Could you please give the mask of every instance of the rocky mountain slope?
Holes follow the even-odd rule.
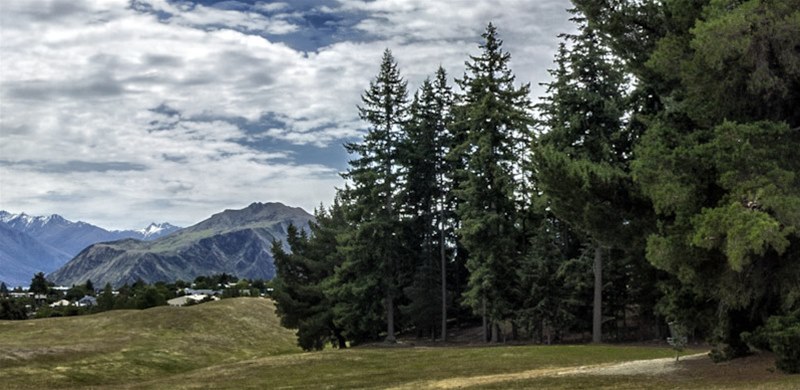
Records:
[[[140,280],[150,283],[161,281],[171,282],[179,279],[189,281],[198,276],[225,272],[242,278],[261,279],[274,278],[275,270],[270,250],[272,240],[284,241],[289,224],[305,227],[314,217],[301,209],[289,207],[279,203],[254,203],[242,210],[229,210],[216,214],[197,224],[153,241],[141,241],[129,239],[92,245],[81,252],[61,268],[48,276],[49,280],[62,285],[80,284],[89,279],[96,285],[102,285],[109,281],[114,287]]]
[[[26,233],[15,230],[0,220],[0,280],[8,286],[27,286],[35,273],[55,269],[63,264],[71,258],[69,254],[40,242]]]
[[[4,222],[13,229],[27,234],[42,243],[74,256],[90,245],[98,242],[113,241],[128,238],[133,238],[143,240],[155,239],[164,236],[180,229],[180,228],[167,223],[153,224],[143,229],[135,230],[108,230],[82,221],[74,222],[66,219],[59,215],[55,214],[48,216],[32,216],[24,213],[14,214],[4,211],[0,211],[0,221]]]

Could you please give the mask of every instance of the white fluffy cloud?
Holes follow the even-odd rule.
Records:
[[[316,12],[352,20],[352,40],[340,39],[309,52],[291,46],[291,35],[312,28],[302,22],[302,11],[291,8],[300,3],[230,2],[216,6],[161,0],[70,0],[0,2],[0,209],[38,214],[56,213],[110,227],[133,228],[157,219],[188,225],[224,208],[239,207],[254,201],[280,201],[309,209],[332,200],[335,186],[341,184],[336,167],[314,163],[291,145],[334,146],[363,132],[355,109],[363,90],[377,71],[383,48],[391,48],[412,88],[442,64],[452,76],[460,76],[468,53],[476,54],[479,35],[490,20],[497,24],[513,58],[512,66],[521,82],[545,82],[560,32],[567,31],[566,0],[535,2],[516,0],[474,2],[452,1],[374,1],[302,2]],[[263,140],[274,140],[271,147],[264,146]]]

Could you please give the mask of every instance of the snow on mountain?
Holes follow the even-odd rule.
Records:
[[[152,240],[166,235],[176,231],[181,228],[165,222],[161,223],[152,223],[147,227],[143,229],[136,230],[135,232],[139,233],[144,240]]]
[[[111,231],[82,221],[72,222],[56,214],[45,216],[34,216],[24,213],[16,214],[0,210],[0,222],[5,224],[9,229],[0,232],[0,239],[11,239],[12,231],[20,232],[48,248],[54,253],[64,254],[64,256],[47,256],[49,261],[36,266],[40,271],[47,273],[55,270],[88,246],[101,242],[108,242],[131,238],[142,240],[152,240],[181,229],[168,223],[152,224],[146,228],[137,230]],[[15,251],[14,257],[21,261],[35,255],[41,257],[42,250],[31,244]],[[4,274],[11,262],[0,263],[0,274]],[[31,248],[26,253],[25,248]]]

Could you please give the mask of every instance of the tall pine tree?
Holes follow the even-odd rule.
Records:
[[[554,81],[548,85],[548,95],[538,107],[541,111],[543,132],[535,156],[538,182],[548,197],[554,213],[591,238],[594,251],[594,296],[592,330],[593,342],[602,342],[603,302],[603,255],[613,248],[622,248],[634,253],[643,251],[643,238],[651,216],[650,205],[638,192],[630,174],[630,162],[633,146],[639,135],[624,120],[626,112],[626,79],[620,62],[613,57],[601,41],[600,36],[579,16],[572,19],[579,23],[579,35],[565,35],[566,43],[561,45],[556,60],[558,66],[552,73]]]
[[[514,86],[515,78],[508,66],[510,54],[502,50],[502,41],[498,38],[496,28],[490,23],[483,35],[484,41],[479,47],[484,51],[480,56],[471,56],[464,77],[457,81],[464,93],[456,114],[457,126],[462,128],[466,136],[463,142],[454,149],[453,154],[466,158],[456,193],[462,201],[457,209],[461,223],[459,234],[470,255],[467,264],[470,274],[465,299],[475,312],[481,314],[490,327],[493,341],[498,341],[499,322],[509,318],[515,305],[517,281],[516,271],[521,255],[518,251],[520,233],[517,223],[517,203],[518,189],[514,176],[519,170],[519,157],[515,152],[519,133],[527,133],[532,122],[530,114],[529,85]]]
[[[437,71],[435,80],[426,79],[415,96],[410,108],[410,119],[405,127],[406,139],[403,145],[402,164],[407,177],[402,198],[403,212],[408,220],[409,243],[416,249],[416,262],[414,280],[407,290],[410,303],[403,309],[418,327],[429,329],[434,337],[438,320],[441,325],[439,334],[446,339],[447,301],[447,260],[452,251],[448,246],[452,247],[452,211],[448,206],[446,198],[450,188],[449,165],[446,155],[450,148],[451,138],[448,128],[451,120],[450,112],[453,104],[453,95],[444,69],[440,67]]]
[[[353,226],[352,232],[343,241],[345,248],[345,260],[339,271],[338,280],[341,285],[337,287],[343,298],[340,315],[353,314],[343,306],[365,300],[374,300],[375,294],[383,295],[383,309],[386,326],[386,342],[395,342],[395,315],[397,299],[402,293],[402,286],[409,273],[405,246],[401,243],[403,234],[398,203],[398,194],[402,179],[399,167],[399,148],[403,140],[403,127],[407,119],[407,84],[401,77],[392,53],[387,49],[384,53],[379,72],[362,96],[362,105],[358,107],[360,116],[368,125],[368,132],[360,143],[347,143],[344,148],[356,157],[349,162],[350,168],[343,176],[351,183],[343,192],[343,205],[347,211],[347,219]],[[360,326],[367,336],[374,333],[372,326]],[[371,305],[373,311],[377,306]]]

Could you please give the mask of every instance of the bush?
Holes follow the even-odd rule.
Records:
[[[766,349],[773,351],[776,355],[776,364],[777,368],[786,373],[800,373],[800,310],[791,315],[770,317],[765,325],[759,328],[751,334],[747,333],[742,335],[743,339],[755,348]]]

